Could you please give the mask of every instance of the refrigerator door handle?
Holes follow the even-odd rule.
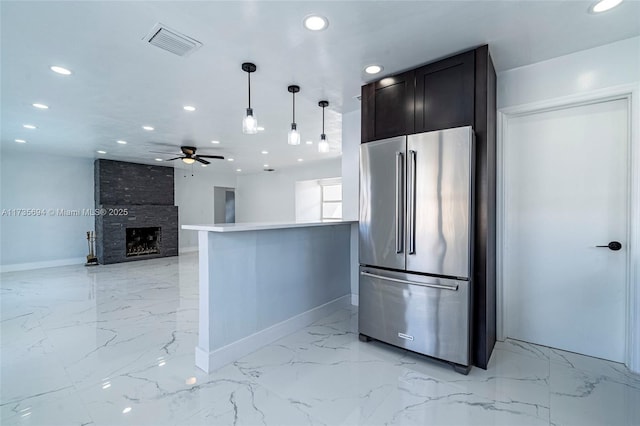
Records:
[[[416,150],[410,150],[409,153],[408,178],[409,182],[408,183],[409,188],[408,195],[408,237],[409,243],[408,254],[415,254],[416,251],[415,244],[416,239],[415,234],[415,225],[416,187]]]
[[[395,197],[396,209],[395,213],[396,217],[396,253],[402,253],[404,244],[404,228],[403,224],[404,212],[403,206],[404,202],[403,192],[403,176],[404,172],[403,167],[404,161],[402,152],[396,152],[396,168]]]
[[[365,276],[403,284],[415,285],[420,286],[440,289],[454,291],[458,291],[458,285],[435,284],[429,283],[424,283],[412,281],[389,277],[371,273],[366,271],[362,271],[361,275]]]

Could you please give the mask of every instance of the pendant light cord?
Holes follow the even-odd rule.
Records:
[[[295,123],[295,92],[292,92],[293,98],[293,105],[292,109],[293,113],[293,123]]]
[[[247,72],[248,78],[248,108],[251,108],[251,93],[250,78],[251,72]]]
[[[324,124],[325,126],[325,106],[321,107],[323,108],[323,112],[322,127],[322,134],[325,134],[325,129]]]

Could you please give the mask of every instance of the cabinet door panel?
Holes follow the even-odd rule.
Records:
[[[475,56],[473,50],[423,67],[416,70],[415,117],[415,133],[465,126],[474,124],[474,84]]]
[[[413,132],[414,86],[414,72],[410,71],[393,77],[388,77],[376,82],[364,86],[362,90],[362,142],[366,142],[376,140],[408,134]]]

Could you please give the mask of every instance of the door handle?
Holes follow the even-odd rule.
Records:
[[[415,213],[416,207],[416,151],[410,149],[409,154],[410,161],[408,166],[409,168],[408,178],[409,182],[408,207],[408,233],[409,245],[408,254],[416,254],[416,249],[415,245],[416,239],[415,237],[416,217]]]
[[[381,275],[371,273],[363,270],[360,274],[363,276],[384,280],[397,283],[413,285],[432,288],[447,290],[456,291],[458,290],[458,285],[437,284],[433,283],[424,283],[406,280],[396,278],[388,277]]]
[[[402,152],[396,152],[396,186],[395,190],[396,192],[395,197],[396,207],[395,211],[396,217],[396,253],[402,253],[404,244],[404,212],[403,179],[404,171],[403,169],[404,161]]]
[[[606,245],[598,245],[595,247],[602,248],[608,248],[613,251],[617,251],[621,249],[622,248],[622,244],[620,242],[616,241],[612,241]]]

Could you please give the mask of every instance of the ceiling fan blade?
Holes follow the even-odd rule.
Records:
[[[185,158],[186,157],[177,157],[173,158],[165,160],[163,161],[171,161],[173,160]]]
[[[198,157],[205,158],[219,159],[223,159],[225,158],[224,156],[216,155],[198,155]]]
[[[206,165],[210,164],[210,162],[202,159],[202,158],[199,157],[201,156],[194,156],[193,158],[197,161],[198,161],[203,164],[207,164]]]

